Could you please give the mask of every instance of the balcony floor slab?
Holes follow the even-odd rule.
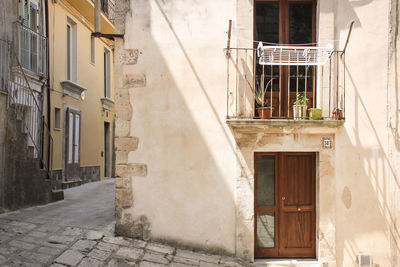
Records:
[[[245,133],[245,132],[249,132],[255,133],[259,132],[270,133],[335,133],[344,125],[345,120],[304,120],[282,119],[269,119],[265,120],[257,119],[227,119],[226,122],[230,127],[234,131]]]

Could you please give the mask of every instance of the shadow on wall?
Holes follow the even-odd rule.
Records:
[[[389,77],[388,86],[389,90],[394,90],[394,100],[389,97],[388,102],[389,106],[390,118],[389,122],[393,137],[395,141],[397,151],[400,152],[400,135],[399,130],[400,126],[399,109],[399,90],[398,67],[398,49],[397,45],[399,38],[399,27],[398,18],[400,10],[399,0],[394,0],[390,2],[392,4],[390,12],[389,23],[389,40],[390,44],[389,49],[390,57],[389,55],[390,73]],[[392,122],[392,118],[394,115],[394,122]],[[391,91],[389,96],[392,96]],[[391,107],[394,103],[394,108]]]
[[[392,266],[398,266],[400,251],[399,245],[400,235],[397,225],[399,214],[396,213],[398,209],[397,203],[400,184],[396,172],[396,168],[393,164],[391,159],[385,151],[386,150],[370,115],[371,110],[367,108],[361,96],[357,85],[354,80],[347,64],[345,68],[346,74],[353,90],[354,96],[353,100],[349,97],[348,106],[353,106],[352,111],[347,113],[347,117],[353,116],[354,122],[353,139],[343,130],[338,136],[337,144],[341,144],[337,149],[337,155],[336,159],[339,166],[349,166],[345,170],[352,170],[352,173],[341,173],[337,175],[341,184],[337,186],[338,201],[337,216],[337,241],[336,245],[338,266],[351,259],[356,266],[356,256],[361,252],[369,253],[374,257],[375,251],[365,251],[364,247],[371,247],[367,239],[386,236],[390,239],[383,245],[388,244],[385,248],[390,247],[390,252],[384,250],[383,246],[379,257],[382,261],[386,257],[386,261],[390,262]],[[372,148],[364,145],[360,136],[360,128],[369,128],[372,140],[378,145]],[[341,153],[342,149],[353,153]],[[347,175],[351,180],[343,180]],[[379,263],[374,263],[376,267],[380,266]]]
[[[133,127],[131,133],[139,138],[140,149],[130,155],[130,160],[148,163],[148,178],[133,178],[135,202],[131,210],[135,218],[145,216],[150,224],[150,238],[186,247],[226,254],[235,254],[235,207],[234,190],[235,147],[230,133],[224,121],[226,92],[225,87],[219,88],[214,84],[221,77],[217,74],[225,75],[225,66],[219,59],[207,65],[207,61],[219,57],[223,59],[224,55],[218,41],[214,42],[206,41],[201,44],[190,41],[205,37],[205,32],[219,26],[222,32],[216,32],[225,39],[223,32],[227,19],[210,14],[201,2],[189,4],[185,1],[138,0],[131,2],[132,18],[128,18],[126,49],[132,44],[141,52],[138,65],[124,67],[124,72],[142,72],[146,74],[146,88],[135,88],[130,90],[133,110]],[[198,32],[190,32],[190,36],[182,36],[187,30],[184,20],[191,26],[191,21],[202,24]],[[209,58],[202,57],[197,53],[200,49],[206,51]],[[214,17],[213,25],[208,22],[207,17]],[[215,73],[215,77],[203,78],[211,73]],[[188,6],[187,13],[181,10]]]

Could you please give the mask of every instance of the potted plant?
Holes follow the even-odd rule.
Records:
[[[273,79],[271,79],[267,84],[264,90],[259,86],[256,87],[255,95],[255,99],[257,104],[257,108],[256,109],[260,119],[266,119],[271,118],[274,110],[274,107],[271,106],[271,104],[267,98],[266,100],[266,94],[268,86],[270,85]]]
[[[295,120],[297,120],[306,119],[307,115],[307,106],[309,99],[304,95],[297,94],[297,98],[293,105],[293,115]]]
[[[321,120],[322,118],[322,110],[318,108],[310,108],[306,111],[308,112],[308,116],[310,120]]]
[[[335,108],[332,113],[332,119],[335,120],[340,120],[344,119],[343,116],[343,111],[339,108]]]

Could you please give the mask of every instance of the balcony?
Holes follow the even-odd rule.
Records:
[[[227,123],[232,127],[324,127],[335,128],[343,125],[345,120],[345,80],[344,75],[345,53],[341,51],[335,51],[329,46],[324,47],[308,46],[274,46],[261,44],[258,48],[232,48],[226,49],[227,61],[227,103],[226,107]]]
[[[114,24],[115,18],[115,4],[114,0],[101,0],[101,9],[102,11],[110,21]]]
[[[101,7],[102,11],[101,18],[101,32],[107,34],[115,34],[114,20],[115,22],[115,0],[101,0]],[[67,0],[68,4],[78,11],[83,17],[93,25],[94,25],[94,0]]]
[[[47,66],[47,38],[39,33],[19,23],[16,23],[17,31],[16,31],[18,36],[17,39],[19,58],[20,63],[23,69],[28,70],[27,74],[31,74],[36,75],[42,77],[47,77],[48,73]]]

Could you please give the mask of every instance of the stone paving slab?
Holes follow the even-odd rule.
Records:
[[[5,238],[0,243],[0,266],[42,266],[59,267],[63,266],[94,267],[101,267],[148,266],[155,267],[159,266],[180,267],[209,267],[250,266],[233,258],[185,250],[159,243],[113,236],[104,233],[111,227],[104,228],[104,232],[97,230],[88,230],[78,227],[57,227],[28,223],[18,222],[11,220],[8,229],[12,233],[20,230],[19,234],[9,234],[5,232],[0,232],[0,238],[4,234]]]
[[[176,247],[155,242],[114,236],[114,227],[115,223],[112,218],[107,221],[98,218],[97,214],[91,211],[110,205],[103,212],[114,213],[114,206],[108,203],[114,199],[114,192],[109,189],[111,182],[106,182],[107,190],[102,189],[102,183],[87,186],[89,191],[85,191],[85,185],[75,191],[66,191],[66,200],[40,207],[31,208],[6,214],[0,214],[0,267],[13,266],[21,266],[34,267],[38,266],[63,267],[67,266],[74,267],[127,267],[131,266],[140,267],[194,267],[210,267],[251,266],[234,258],[180,249]],[[85,213],[80,212],[74,213],[73,205],[81,205],[78,210],[87,209]],[[73,196],[73,201],[69,202],[68,195]],[[86,199],[92,200],[85,204]]]

